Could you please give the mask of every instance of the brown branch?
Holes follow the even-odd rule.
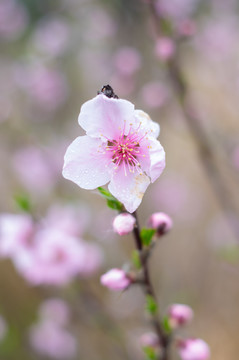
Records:
[[[174,56],[166,62],[168,73],[175,90],[178,101],[192,136],[197,146],[202,166],[214,192],[225,217],[237,240],[239,241],[239,229],[231,217],[232,213],[236,214],[238,211],[233,201],[229,190],[215,162],[215,157],[214,150],[209,137],[206,131],[201,124],[200,120],[197,118],[195,109],[188,101],[188,87],[185,81],[179,65],[178,52],[176,48]],[[163,34],[162,25],[163,18],[156,10],[154,0],[148,0],[148,4],[157,37]],[[176,46],[178,49],[178,44],[176,40]]]
[[[143,274],[143,278],[141,283],[144,289],[145,294],[151,296],[157,304],[157,299],[154,291],[150,277],[148,263],[149,258],[144,256],[143,249],[142,241],[140,235],[140,229],[136,211],[133,214],[136,220],[136,223],[133,231],[135,242],[136,247],[139,253]],[[169,360],[169,348],[171,340],[171,337],[165,333],[161,325],[161,322],[157,315],[152,315],[151,313],[152,318],[151,319],[152,324],[158,337],[159,341],[162,351],[159,356],[159,360]]]

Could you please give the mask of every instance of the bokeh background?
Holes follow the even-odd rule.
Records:
[[[153,35],[152,17],[147,1],[128,0],[0,0],[0,171],[1,214],[22,214],[25,207],[37,221],[44,221],[55,205],[61,209],[56,220],[56,227],[69,215],[68,208],[80,230],[80,237],[91,244],[96,244],[102,251],[103,259],[92,272],[79,274],[65,285],[33,285],[17,271],[11,259],[2,258],[0,262],[0,313],[2,317],[0,325],[0,358],[4,360],[63,359],[144,359],[139,343],[139,336],[150,329],[144,313],[144,298],[137,286],[123,293],[112,293],[98,284],[100,275],[112,267],[119,267],[129,262],[134,245],[131,236],[120,237],[115,235],[112,228],[112,221],[116,213],[106,207],[104,199],[95,191],[84,191],[62,177],[61,172],[65,150],[75,137],[84,133],[76,121],[81,105],[96,94],[104,84],[110,84],[118,96],[132,101],[136,107],[149,113],[152,119],[161,125],[160,140],[166,151],[167,165],[163,175],[147,191],[138,212],[141,224],[145,225],[152,212],[163,211],[172,217],[174,224],[173,230],[157,244],[151,260],[150,267],[162,314],[170,303],[186,303],[194,309],[195,317],[191,325],[179,332],[187,336],[201,337],[209,344],[212,354],[211,359],[234,360],[238,358],[239,348],[238,336],[239,326],[239,251],[236,227],[239,227],[238,215],[239,145],[239,7],[237,0],[213,0],[209,1],[191,0],[157,0],[157,11],[167,18],[181,39],[178,55],[181,69],[188,86],[189,101],[194,103],[200,122],[212,144],[218,168],[230,198],[234,204],[234,212],[222,208],[213,187],[217,186],[217,180],[211,181],[206,174],[194,140],[177,100],[166,69],[165,60],[174,53],[175,42],[168,37],[158,42]],[[51,317],[57,307],[56,317],[66,316],[68,320],[64,322],[66,334],[53,336],[48,328],[40,329],[37,342],[32,340],[35,327],[42,325],[42,304],[51,298],[64,299],[64,305],[49,305],[44,317]],[[70,349],[69,353],[55,350],[64,340]],[[55,345],[49,345],[48,340],[55,337]],[[172,348],[172,359],[178,359],[176,352]]]

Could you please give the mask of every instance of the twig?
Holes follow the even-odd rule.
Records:
[[[207,133],[196,116],[196,112],[193,106],[188,101],[188,88],[180,69],[178,58],[178,52],[176,48],[174,55],[168,60],[166,62],[167,69],[171,80],[173,84],[179,104],[183,113],[189,129],[197,146],[202,166],[206,174],[223,212],[226,219],[234,233],[236,239],[239,241],[239,228],[231,217],[231,214],[237,214],[237,209],[232,199],[229,191],[215,162],[214,150]],[[148,0],[148,4],[151,14],[157,36],[161,36],[163,32],[161,24],[164,19],[156,10],[155,4],[155,0]],[[178,43],[176,43],[176,47],[178,47]]]
[[[156,304],[157,302],[156,296],[154,291],[150,277],[148,265],[148,257],[144,257],[142,241],[140,235],[140,229],[136,211],[133,214],[136,220],[136,223],[133,231],[135,242],[136,247],[139,253],[140,260],[142,268],[143,274],[143,279],[141,283],[144,288],[145,294],[151,296],[154,300]],[[155,315],[151,314],[152,317],[151,321],[159,340],[160,345],[162,349],[162,351],[159,356],[159,360],[169,360],[169,347],[171,340],[170,336],[165,333],[161,325],[160,319]]]

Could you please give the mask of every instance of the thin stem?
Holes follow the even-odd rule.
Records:
[[[183,113],[189,129],[193,137],[198,149],[201,162],[202,165],[214,192],[218,200],[220,206],[237,240],[239,240],[239,229],[237,225],[231,217],[231,213],[237,213],[237,209],[230,195],[230,193],[215,162],[215,156],[213,147],[207,133],[196,116],[196,112],[192,105],[188,102],[188,87],[184,79],[184,77],[180,69],[178,57],[178,52],[176,49],[174,56],[166,62],[168,73],[174,86],[179,104]],[[163,18],[156,10],[154,0],[148,0],[148,4],[155,30],[156,36],[161,36],[163,32],[162,29],[162,24]],[[178,43],[176,43],[177,47]]]
[[[142,241],[140,235],[140,228],[138,220],[136,210],[133,214],[136,220],[135,227],[133,231],[135,242],[136,247],[139,253],[141,265],[142,266],[143,276],[142,284],[144,288],[145,294],[151,296],[157,304],[157,299],[153,288],[150,276],[148,264],[148,257],[145,257],[143,253],[143,248]],[[160,319],[155,315],[151,314],[152,318],[151,317],[152,326],[154,327],[155,331],[158,336],[159,342],[162,348],[162,351],[159,357],[159,360],[169,360],[169,346],[171,341],[170,336],[165,333],[161,325]]]

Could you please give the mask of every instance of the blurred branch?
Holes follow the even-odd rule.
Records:
[[[180,67],[179,57],[178,56],[179,39],[175,39],[175,45],[176,47],[174,55],[166,61],[167,70],[171,81],[173,85],[177,99],[192,136],[197,146],[202,166],[203,167],[208,179],[228,222],[237,240],[239,241],[239,229],[235,222],[231,217],[232,214],[237,214],[238,210],[233,200],[229,190],[216,163],[216,160],[214,148],[209,136],[197,116],[194,106],[189,102],[188,97],[189,90]],[[155,28],[156,37],[164,36],[163,24],[165,20],[156,9],[155,0],[147,0],[150,11],[153,24]]]

